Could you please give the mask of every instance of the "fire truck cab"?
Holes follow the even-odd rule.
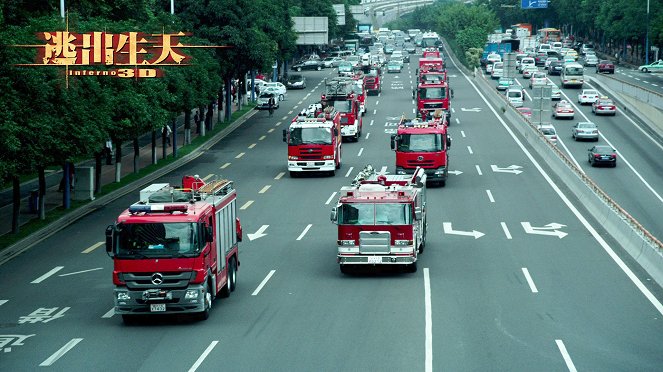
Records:
[[[423,169],[426,173],[428,182],[445,186],[448,177],[449,165],[448,151],[451,146],[451,139],[447,131],[446,117],[443,111],[438,109],[430,120],[424,121],[402,118],[397,128],[397,133],[391,136],[391,148],[396,154],[396,174],[402,175],[414,173],[418,169]]]
[[[288,146],[288,167],[291,177],[295,177],[302,172],[315,172],[320,171],[327,172],[333,176],[342,165],[341,154],[341,113],[330,105],[322,110],[303,112],[293,119],[288,129],[283,129],[283,140]]]
[[[236,214],[236,192],[232,181],[221,179],[206,183],[197,176],[184,176],[181,187],[174,187],[167,183],[154,184],[140,191],[140,200],[132,205],[119,216],[114,224],[108,226],[106,230],[106,249],[114,264],[113,274],[115,314],[121,314],[125,322],[133,321],[139,315],[179,313],[196,313],[200,319],[207,319],[214,300],[217,296],[228,297],[236,285],[236,275],[239,265],[238,244],[242,239],[241,227]]]
[[[349,273],[350,269],[358,265],[401,265],[407,272],[416,272],[418,256],[423,252],[426,240],[426,175],[423,169],[418,169],[411,175],[387,175],[379,174],[369,164],[359,173],[350,186],[342,187],[337,204],[332,210],[331,221],[338,226],[337,246],[338,250],[337,260],[343,273]]]

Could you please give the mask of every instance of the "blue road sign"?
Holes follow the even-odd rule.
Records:
[[[538,9],[547,8],[549,0],[521,0],[521,8],[524,9]]]

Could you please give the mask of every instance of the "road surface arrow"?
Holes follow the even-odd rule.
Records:
[[[461,108],[462,111],[467,112],[480,112],[481,110],[481,108],[474,107],[476,108],[471,108],[469,109],[465,108]]]
[[[452,227],[452,223],[450,222],[443,222],[443,226],[444,232],[445,234],[449,234],[467,236],[472,236],[476,239],[477,239],[485,235],[485,234],[475,230],[471,231],[463,231],[453,230]]]
[[[540,227],[534,227],[528,222],[521,222],[522,225],[526,233],[531,234],[543,235],[550,236],[557,236],[560,240],[569,234],[558,230],[559,229],[566,226],[566,225],[555,223],[550,223],[544,226]]]
[[[495,172],[499,172],[508,173],[519,174],[523,172],[519,170],[523,167],[516,165],[511,165],[507,167],[503,168],[501,168],[495,165],[491,165],[491,169]]]
[[[247,234],[248,237],[250,241],[260,238],[267,235],[267,234],[264,233],[265,231],[269,226],[270,225],[262,225],[255,233],[251,234],[252,233]]]
[[[448,173],[456,175],[459,175],[463,173],[462,171],[454,170],[452,171],[448,171]]]

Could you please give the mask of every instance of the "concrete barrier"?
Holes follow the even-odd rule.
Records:
[[[584,206],[608,234],[610,234],[659,285],[663,286],[663,244],[650,233],[612,199],[590,178],[576,167],[572,160],[543,136],[532,123],[523,116],[507,102],[504,96],[496,93],[494,85],[485,80],[482,74],[477,74],[476,78],[472,78],[472,73],[462,66],[448,48],[445,42],[446,55],[453,59],[455,64],[468,76],[471,82],[477,85],[480,91],[485,92],[484,96],[495,107],[509,128],[537,154],[542,158],[543,162]]]

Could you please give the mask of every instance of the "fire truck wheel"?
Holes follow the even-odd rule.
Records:
[[[237,274],[237,265],[235,259],[233,258],[230,263],[229,272],[229,284],[231,292],[235,290],[236,286]]]
[[[211,289],[208,281],[206,285],[206,286],[204,302],[204,310],[201,312],[197,314],[198,321],[199,320],[206,320],[209,318],[209,314],[212,304],[212,298]]]

